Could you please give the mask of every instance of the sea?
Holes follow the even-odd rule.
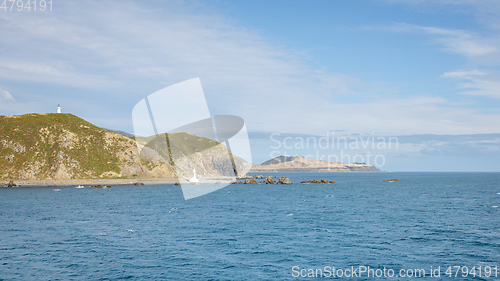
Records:
[[[180,187],[172,185],[118,186],[106,189],[65,187],[0,188],[0,280],[284,280],[307,279],[404,280],[411,279],[434,280],[500,280],[500,173],[279,173],[270,175],[290,177],[294,185],[231,185],[209,194],[185,201]],[[301,180],[332,179],[336,184],[300,184]],[[382,182],[396,177],[401,182]]]

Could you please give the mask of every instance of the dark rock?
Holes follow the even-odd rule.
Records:
[[[133,184],[136,186],[140,186],[145,185],[143,184],[145,183],[137,182]]]
[[[269,184],[273,184],[277,182],[271,177],[273,176],[268,176],[264,181],[264,183]]]
[[[308,180],[300,182],[302,183],[335,183],[335,181],[329,181],[324,179],[322,180],[313,179],[315,180]]]
[[[181,185],[180,182],[177,182],[173,185]]]
[[[262,175],[254,175],[253,178],[258,179],[263,179],[266,178]]]
[[[293,184],[289,178],[282,176],[284,177],[279,178],[278,184]]]
[[[400,179],[392,179],[390,180],[385,180],[382,182],[400,182]]]
[[[257,184],[257,181],[255,179],[249,180],[251,179],[246,179],[244,182],[244,184]]]
[[[12,180],[10,180],[7,186],[8,187],[16,187],[19,185],[15,184],[16,183]]]

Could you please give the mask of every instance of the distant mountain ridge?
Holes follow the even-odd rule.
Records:
[[[266,161],[261,164],[262,165],[277,165],[286,162],[294,161],[298,156],[285,156],[281,155]]]
[[[380,172],[380,170],[373,165],[361,163],[345,164],[338,162],[334,162],[310,159],[300,156],[284,156],[282,155],[266,161],[259,165],[253,165],[251,171],[254,172]]]

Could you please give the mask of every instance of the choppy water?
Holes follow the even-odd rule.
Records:
[[[320,174],[287,174],[294,182],[316,178],[338,181],[333,185],[312,184],[276,185],[233,185],[199,198],[184,201],[179,186],[131,186],[103,189],[49,188],[0,188],[0,279],[11,280],[113,280],[120,279],[143,280],[149,279],[188,280],[270,280],[293,279],[292,267],[309,268],[364,266],[375,268],[422,268],[455,266],[500,266],[500,207],[500,173],[324,173]],[[401,178],[400,183],[382,183],[382,179]],[[500,278],[482,278],[486,280],[496,280]]]

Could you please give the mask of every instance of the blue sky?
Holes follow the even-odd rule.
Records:
[[[53,112],[57,104],[62,104],[63,111],[73,113],[100,126],[132,132],[131,109],[142,98],[164,87],[195,77],[200,77],[212,114],[233,114],[243,117],[250,132],[301,134],[322,136],[332,131],[347,135],[413,136],[405,139],[413,147],[385,153],[388,158],[385,168],[389,170],[500,170],[496,160],[500,154],[500,35],[500,2],[492,0],[475,1],[471,0],[271,1],[210,1],[74,1],[54,1],[52,12],[0,11],[0,115]],[[268,156],[270,140],[255,139],[253,143],[255,162],[263,162]],[[436,135],[433,142],[419,135]],[[464,139],[462,135],[478,135],[474,140]],[[442,135],[456,137],[442,139]]]

